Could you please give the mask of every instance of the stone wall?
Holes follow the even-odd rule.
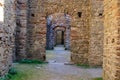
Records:
[[[14,34],[15,36],[15,4],[14,6],[15,1],[13,0],[0,0],[0,9],[2,6],[4,14],[3,17],[3,21],[0,21],[0,76],[3,76],[8,70],[12,63],[12,55],[14,54],[15,50],[14,46],[15,47],[14,41],[15,39]]]
[[[28,0],[16,0],[16,21],[17,27],[15,28],[16,30],[15,42],[16,48],[15,50],[16,52],[13,57],[14,57],[14,60],[28,59],[32,59],[45,60],[46,40],[47,22],[47,18],[48,16],[58,14],[63,14],[64,17],[66,14],[69,15],[70,21],[68,20],[61,22],[58,18],[59,15],[53,20],[57,20],[57,23],[54,22],[56,21],[51,22],[54,24],[54,28],[56,26],[69,26],[70,29],[68,29],[71,35],[70,36],[67,32],[69,38],[67,38],[66,43],[70,49],[71,51],[71,61],[81,64],[100,65],[102,64],[102,57],[103,49],[102,51],[103,43],[103,24],[102,26],[103,20],[102,14],[103,10],[102,1],[93,1],[87,0],[89,1],[83,0],[79,0],[81,1],[75,0],[70,0],[69,2],[65,0],[45,0],[47,1],[39,0]],[[67,24],[63,22],[69,22],[69,25],[61,25],[63,24]],[[67,16],[65,17],[68,18]]]
[[[81,64],[88,64],[89,48],[89,33],[90,21],[89,23],[90,19],[90,0],[79,0],[81,1],[76,0],[74,3],[74,6],[70,7],[72,10],[70,11],[73,11],[72,19],[71,32],[71,59],[74,63]]]
[[[103,62],[104,72],[104,80],[119,80],[120,78],[120,25],[120,18],[119,20],[120,14],[120,10],[119,12],[120,6],[120,1],[118,0],[104,0],[104,16],[105,14],[104,25],[105,27],[103,28],[103,0],[69,0],[69,2],[66,0],[0,0],[0,15],[3,15],[4,17],[0,16],[0,76],[3,76],[8,70],[12,63],[12,59],[13,59],[17,58],[18,60],[28,58],[28,59],[32,59],[45,60],[46,38],[46,25],[47,20],[46,18],[50,15],[58,13],[66,14],[70,15],[71,19],[71,24],[70,22],[71,29],[71,33],[70,37],[71,41],[71,60],[76,63],[79,64],[102,65],[102,59],[103,47],[104,49],[104,59],[103,57],[104,63]],[[104,45],[103,44],[103,36],[104,36]],[[103,35],[103,29],[105,34]]]
[[[79,0],[68,0],[70,1],[64,0],[38,0],[29,0],[28,5],[29,9],[28,10],[28,19],[27,36],[27,47],[28,57],[30,58],[37,59],[41,59],[45,53],[46,41],[46,24],[47,20],[46,18],[50,15],[54,14],[59,13],[67,14],[71,16],[72,21],[70,25],[71,25],[71,38],[71,53],[72,51],[71,59],[76,63],[88,63],[89,42],[89,30],[90,22],[89,24],[90,16],[90,1],[83,0],[77,1]]]
[[[44,60],[45,60],[45,56],[46,44],[46,16],[43,9],[44,8],[43,6],[43,2],[45,1],[41,0],[29,0],[28,3],[28,18],[27,33],[27,58],[31,59]]]
[[[104,72],[104,80],[120,80],[120,3],[119,5],[120,1],[120,0],[104,0],[104,13],[105,17],[104,24],[105,28],[104,26],[104,56],[103,61],[104,59],[103,63],[104,62],[103,64]]]
[[[90,43],[89,48],[89,59],[88,57],[89,60],[89,64],[93,66],[95,65],[96,66],[101,66],[103,61],[102,58],[103,60],[103,41],[104,37],[102,36],[104,36],[104,32],[103,19],[103,0],[91,0],[90,4],[91,8],[91,16],[90,25],[91,23],[90,30],[90,38],[89,42],[90,40],[89,45]]]
[[[71,39],[70,43],[71,53],[71,57],[72,61],[74,61],[76,63],[85,63],[87,62],[88,48],[88,44],[89,44],[88,40],[88,36],[89,32],[88,33],[89,27],[89,0],[88,1],[84,0],[79,1],[77,0],[69,0],[69,2],[66,0],[47,0],[44,2],[44,6],[45,14],[48,16],[52,14],[58,13],[62,13],[70,15],[71,19],[71,23],[70,24],[71,28],[70,39]]]
[[[26,34],[27,30],[27,1],[29,0],[16,0],[16,36],[15,41],[16,45],[15,43],[16,47],[16,52],[15,57],[16,55],[16,60],[19,60],[27,58],[26,57],[26,40],[27,32]]]
[[[75,0],[70,0],[69,2],[65,0],[44,0],[46,1],[41,0],[37,1],[38,0],[29,0],[28,3],[28,16],[27,35],[27,57],[30,58],[36,59],[40,59],[45,55],[46,41],[46,33],[47,29],[46,29],[48,25],[47,24],[47,17],[51,15],[58,14],[66,14],[70,16],[71,18],[70,27],[71,29],[70,42],[71,58],[71,59],[73,62],[81,64],[81,63],[86,64],[97,65],[101,65],[102,63],[103,43],[103,4],[101,0],[89,1],[91,0],[85,1],[87,0],[79,0],[81,1]],[[55,20],[58,20],[58,23],[60,20],[56,18]]]

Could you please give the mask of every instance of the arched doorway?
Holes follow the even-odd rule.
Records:
[[[51,50],[54,49],[54,46],[59,45],[64,45],[64,46],[66,50],[70,50],[70,23],[71,19],[69,15],[62,13],[56,13],[58,14],[49,15],[47,19],[47,32],[46,36],[47,36],[46,44],[46,48],[47,50]]]

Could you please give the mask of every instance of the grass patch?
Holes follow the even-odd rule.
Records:
[[[90,66],[86,64],[75,64],[79,67],[86,68],[90,68]]]
[[[39,70],[35,68],[37,66],[36,64],[15,64],[14,66],[16,67],[12,68],[9,70],[8,74],[1,78],[0,78],[0,80],[35,80],[30,78],[34,78],[34,77],[37,78],[38,77],[38,75],[36,75],[37,72]],[[40,70],[41,74],[43,73]],[[40,76],[40,75],[39,75]]]
[[[29,72],[25,71],[27,72],[20,71],[19,70],[17,74],[12,76],[10,79],[11,80],[26,80],[23,78],[28,77],[27,73]],[[29,74],[29,76],[30,76],[30,75]]]
[[[0,80],[12,80],[12,77],[17,74],[17,70],[14,68],[10,68],[8,74],[3,77],[0,78]]]
[[[15,69],[14,67],[10,69],[8,73],[12,75],[16,75],[17,73],[16,67]]]
[[[16,64],[14,65],[17,70],[18,71],[16,75],[12,76],[13,77],[9,80],[37,80],[41,78],[41,76],[42,78],[44,73],[42,69],[38,69],[35,67],[40,66],[42,67],[40,63],[40,65],[38,64]],[[43,64],[43,66],[44,66],[44,65]]]
[[[46,64],[47,62],[36,60],[22,59],[24,60],[19,61],[19,63],[28,64]]]
[[[0,80],[30,80],[33,75],[37,72],[36,66],[40,65],[38,66],[42,67],[43,65],[41,64],[47,64],[47,62],[40,61],[36,60],[31,60],[25,59],[18,62],[19,63],[21,64],[15,64],[13,68],[10,68],[8,74],[3,77],[0,78]],[[36,78],[36,75],[35,76]]]
[[[101,78],[95,78],[92,80],[104,80]]]
[[[92,66],[85,64],[76,64],[76,66],[84,68],[101,68],[101,66]]]

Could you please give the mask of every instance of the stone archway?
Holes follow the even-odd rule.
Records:
[[[65,45],[65,49],[69,50],[70,48],[70,23],[71,19],[69,15],[62,13],[55,13],[57,14],[50,15],[48,16],[47,21],[47,33],[46,37],[47,35],[46,49],[52,50],[53,49],[54,49],[56,38],[55,39],[56,33],[57,30],[61,30],[65,32],[64,38],[65,36],[64,40],[65,38],[64,42],[65,40],[64,47]]]

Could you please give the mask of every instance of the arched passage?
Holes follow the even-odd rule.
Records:
[[[65,41],[64,42],[65,49],[69,50],[70,48],[70,20],[71,20],[69,15],[62,13],[55,13],[57,14],[50,15],[48,16],[47,21],[47,33],[46,37],[47,35],[46,49],[52,50],[53,49],[54,49],[55,44],[56,46],[56,40],[57,34],[59,31],[63,31],[62,32],[61,36],[62,34],[62,39],[65,39],[61,41]]]
[[[58,27],[54,28],[55,39],[54,43],[55,41],[55,46],[58,45],[64,45],[65,47],[65,42],[67,39],[66,38],[66,33],[65,35],[66,31],[65,27],[56,26]],[[66,40],[65,40],[65,39],[66,39]]]

